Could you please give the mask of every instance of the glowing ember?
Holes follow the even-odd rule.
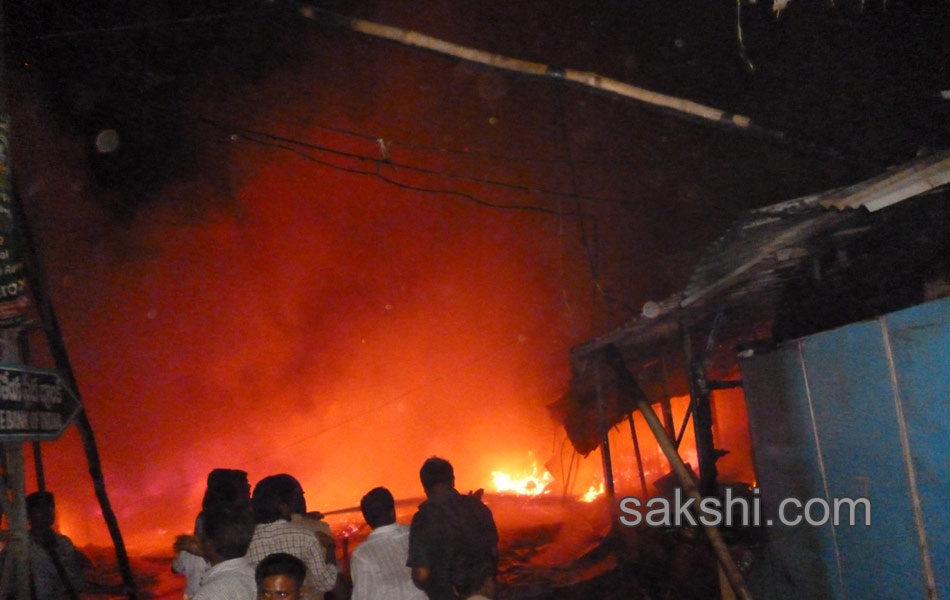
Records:
[[[587,502],[593,502],[597,498],[602,495],[603,495],[605,490],[603,481],[602,481],[596,489],[594,485],[590,486],[588,490],[581,498],[582,501]]]
[[[548,485],[553,481],[553,476],[547,471],[540,475],[538,473],[537,463],[533,463],[531,474],[523,474],[517,477],[501,471],[492,471],[492,477],[495,488],[498,493],[508,493],[520,495],[527,495],[531,496],[549,493]]]

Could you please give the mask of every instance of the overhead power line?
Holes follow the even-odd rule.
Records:
[[[521,204],[514,205],[494,203],[480,198],[472,194],[456,190],[428,188],[400,182],[383,174],[378,167],[389,167],[452,180],[459,180],[518,191],[558,197],[612,203],[623,206],[619,201],[601,197],[596,197],[471,176],[456,174],[399,162],[380,157],[351,152],[267,132],[237,127],[208,118],[200,117],[198,120],[218,129],[229,132],[251,142],[286,150],[313,162],[338,170],[365,175],[370,175],[397,186],[427,193],[445,193],[465,198],[479,205],[498,209],[537,212],[565,217],[570,216],[592,217],[591,215],[576,211],[553,209],[542,206]],[[343,158],[367,162],[377,166],[376,170],[369,170],[347,167],[317,158],[300,148],[326,153]]]
[[[249,16],[260,16],[261,10],[254,10],[250,11],[232,11],[219,13],[199,15],[168,20],[152,21],[115,25],[103,27],[88,27],[58,31],[32,35],[20,36],[10,36],[13,41],[32,41],[51,40],[117,33],[139,32],[147,30],[153,30],[173,27],[186,24],[200,24],[214,21],[227,20]]]

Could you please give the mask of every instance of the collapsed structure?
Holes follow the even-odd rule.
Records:
[[[645,304],[642,315],[613,331],[571,349],[571,390],[549,408],[562,421],[575,448],[584,455],[601,447],[608,493],[616,493],[607,431],[647,405],[660,405],[663,418],[657,440],[676,448],[692,419],[698,462],[697,488],[705,497],[719,493],[716,461],[728,451],[714,440],[710,395],[719,388],[743,389],[764,520],[777,524],[783,498],[822,499],[830,505],[843,498],[867,498],[875,513],[872,526],[824,523],[820,527],[778,526],[765,529],[750,568],[732,586],[739,596],[760,598],[933,597],[950,593],[950,524],[938,499],[949,495],[950,461],[941,440],[946,440],[950,389],[950,215],[950,152],[942,152],[850,187],[784,202],[746,213],[705,252],[684,291],[661,302]],[[683,423],[676,427],[669,406],[670,397],[688,393],[691,400]],[[692,476],[684,474],[679,481],[686,489]]]

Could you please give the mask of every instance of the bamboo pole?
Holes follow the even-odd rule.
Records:
[[[115,550],[118,568],[130,600],[136,600],[137,592],[126,549],[116,517],[107,493],[95,437],[85,409],[82,405],[81,396],[51,300],[46,290],[42,267],[38,260],[33,239],[14,183],[12,187],[11,202],[16,230],[22,239],[24,259],[29,285],[34,297],[52,357],[58,370],[80,403],[80,409],[75,421],[83,446],[93,487]]]
[[[693,499],[698,505],[703,498],[699,491],[693,476],[686,466],[664,429],[659,419],[647,401],[641,399],[637,404],[679,480],[687,496]],[[736,597],[746,600],[753,599],[736,564],[717,527],[709,525],[704,525],[704,530],[717,557],[719,563]]]
[[[312,20],[320,19],[352,31],[402,44],[427,50],[495,68],[537,77],[546,77],[568,81],[588,87],[666,109],[675,112],[741,129],[751,129],[754,125],[749,117],[710,107],[685,99],[653,91],[591,72],[555,67],[551,65],[510,57],[460,45],[410,30],[395,27],[362,19],[342,16],[312,5],[302,4],[299,9],[300,15]]]
[[[635,402],[655,437],[661,449],[668,460],[673,471],[679,480],[685,494],[699,505],[703,499],[693,475],[679,455],[673,442],[649,402],[624,364],[621,357],[615,347],[607,346],[607,361],[615,371],[620,381],[621,389],[634,392]],[[704,524],[703,528],[721,567],[734,593],[742,600],[752,600],[751,594],[717,526]]]
[[[13,228],[22,243],[26,276],[34,297],[50,350],[58,369],[80,403],[80,410],[75,422],[80,434],[95,492],[115,549],[118,567],[131,600],[136,600],[136,587],[117,520],[106,491],[104,478],[101,468],[101,463],[92,429],[81,401],[81,397],[51,301],[46,291],[45,281],[25,215],[16,187],[15,179],[12,170],[6,174],[10,182],[10,205]],[[3,0],[0,0],[0,114],[4,111],[6,103],[5,42],[6,25],[3,8]],[[40,485],[45,485],[45,477],[41,469],[37,474]],[[20,467],[22,471],[22,448],[19,449]],[[29,598],[28,594],[20,598]]]

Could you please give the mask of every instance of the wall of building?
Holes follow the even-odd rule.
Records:
[[[789,342],[772,351],[741,360],[754,457],[766,527],[748,578],[755,598],[950,598],[950,513],[944,503],[950,496],[950,367],[950,299],[945,298],[856,324]],[[858,523],[779,525],[779,509],[785,498],[797,498],[803,505],[812,498],[826,501],[833,510],[835,500],[867,498],[871,508],[871,524],[866,526],[862,510],[857,510]],[[824,514],[816,500],[810,513],[816,522]],[[786,504],[786,515],[802,514],[793,504]]]

